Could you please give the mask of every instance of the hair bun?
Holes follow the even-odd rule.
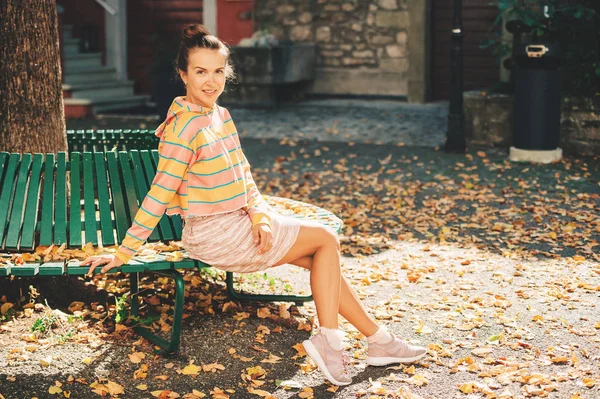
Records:
[[[210,35],[210,33],[207,28],[200,24],[192,24],[194,25],[190,25],[184,29],[183,28],[182,35],[182,40],[196,39],[209,35]]]

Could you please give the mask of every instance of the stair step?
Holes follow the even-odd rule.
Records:
[[[98,67],[102,65],[102,53],[79,53],[75,54],[65,55],[64,60],[65,70],[67,73],[71,72],[75,72],[82,69]]]
[[[64,80],[65,84],[73,85],[83,83],[92,83],[110,81],[116,80],[116,69],[110,67],[100,66],[102,67],[97,67],[74,70],[75,71],[65,71]]]
[[[64,39],[63,42],[64,53],[62,53],[66,56],[79,54],[80,39],[74,38],[70,38],[68,39]]]
[[[93,100],[106,98],[125,97],[133,96],[133,91],[134,81],[128,81],[112,80],[114,81],[102,82],[83,83],[71,84],[63,84],[63,90],[70,92],[71,96],[70,98],[89,99]]]
[[[143,105],[149,101],[149,96],[143,95],[130,95],[132,96],[115,97],[90,100],[92,99],[69,98],[65,98],[64,101],[65,107],[70,106],[87,106],[91,107],[94,114],[104,111],[135,108]]]
[[[65,24],[63,24],[62,27],[63,38],[65,39],[69,39],[73,38],[72,34],[73,30],[73,25]]]

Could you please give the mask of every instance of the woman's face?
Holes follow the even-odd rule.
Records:
[[[203,48],[196,48],[190,51],[187,71],[179,71],[182,79],[186,85],[186,100],[204,107],[213,108],[216,101],[223,91],[226,80],[225,74],[226,62],[226,58],[219,50],[215,50]]]

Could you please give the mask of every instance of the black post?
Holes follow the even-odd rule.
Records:
[[[454,0],[454,9],[452,33],[451,60],[451,87],[447,137],[444,149],[448,152],[456,152],[465,153],[466,147],[464,129],[463,92],[463,40],[464,36],[462,22],[462,0]]]

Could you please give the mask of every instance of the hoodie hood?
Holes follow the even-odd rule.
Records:
[[[165,132],[167,126],[181,115],[188,112],[197,115],[209,115],[215,109],[205,107],[186,101],[184,96],[174,98],[172,105],[170,107],[165,120],[156,130],[155,135],[161,140]]]

